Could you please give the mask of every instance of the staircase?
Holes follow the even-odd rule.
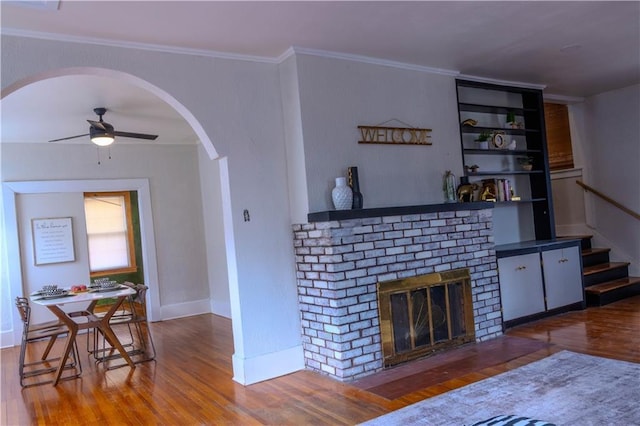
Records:
[[[584,281],[586,300],[587,306],[600,306],[608,304],[618,300],[640,294],[640,277],[629,277],[628,272],[629,262],[611,262],[609,258],[610,248],[592,248],[591,243],[591,235],[572,237],[573,238],[581,238],[581,243]]]

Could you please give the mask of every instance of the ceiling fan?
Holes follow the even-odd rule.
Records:
[[[154,140],[159,136],[149,134],[126,132],[116,131],[112,125],[103,121],[103,115],[106,113],[107,109],[103,107],[98,107],[93,110],[99,117],[99,121],[91,120],[87,120],[90,124],[89,133],[57,139],[49,140],[49,142],[55,142],[73,139],[81,137],[90,136],[90,140],[98,146],[107,146],[113,143],[116,136],[150,140]]]

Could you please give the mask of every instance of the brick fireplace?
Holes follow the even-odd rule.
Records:
[[[487,340],[502,335],[502,321],[496,258],[493,239],[491,203],[477,202],[389,208],[323,212],[310,214],[309,223],[293,225],[299,304],[301,312],[303,343],[306,367],[343,381],[350,381],[384,369],[377,295],[377,283],[467,267],[471,278],[473,313],[476,341]]]

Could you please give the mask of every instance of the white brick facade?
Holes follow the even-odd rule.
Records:
[[[501,305],[492,227],[492,209],[462,210],[308,223],[293,225],[299,301],[301,313],[304,353],[307,367],[343,381],[348,381],[382,370],[383,364],[377,302],[377,282],[397,279],[461,268],[469,268],[472,287],[476,341],[482,341],[502,335]]]

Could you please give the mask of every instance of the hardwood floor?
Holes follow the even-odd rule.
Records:
[[[1,425],[55,424],[148,425],[271,424],[352,425],[433,396],[526,364],[563,349],[640,363],[640,296],[609,305],[568,313],[510,329],[502,340],[505,344],[494,342],[491,350],[483,350],[479,344],[465,355],[461,353],[443,354],[424,361],[414,374],[406,374],[406,369],[384,374],[402,396],[387,398],[349,384],[345,384],[309,371],[302,371],[246,387],[233,382],[231,359],[233,348],[230,320],[212,315],[202,315],[152,324],[157,351],[156,362],[141,363],[133,372],[127,367],[109,371],[93,363],[84,352],[84,341],[80,342],[84,371],[81,378],[62,382],[56,387],[45,385],[21,389],[17,369],[18,347],[1,349]],[[447,364],[446,372],[434,373],[435,365]],[[408,388],[418,380],[423,381],[419,388]],[[523,350],[519,342],[527,343],[529,350]],[[402,391],[403,379],[408,386]]]

